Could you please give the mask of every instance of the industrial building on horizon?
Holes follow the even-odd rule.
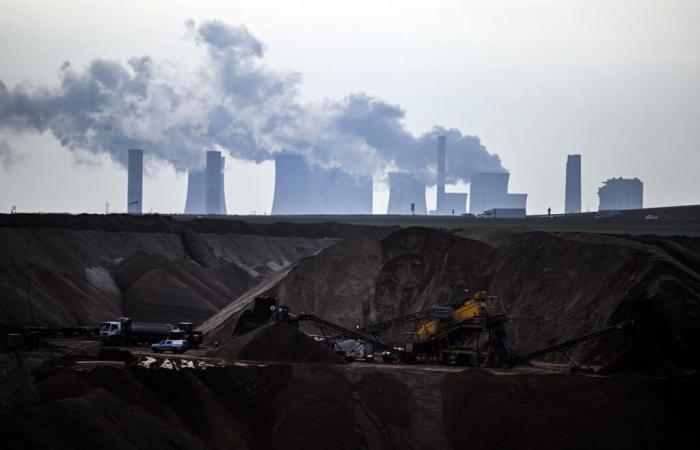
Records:
[[[469,210],[471,214],[479,215],[485,211],[498,208],[503,209],[513,209],[526,210],[527,194],[517,193],[508,193],[509,173],[505,172],[500,172],[496,173],[479,173],[471,180],[470,187],[470,206]]]
[[[275,159],[275,183],[271,215],[319,214],[373,214],[373,177],[353,175],[339,168],[325,168],[309,164],[300,154],[278,154]],[[465,214],[469,203],[469,212],[477,215],[496,208],[526,210],[527,194],[508,193],[509,172],[477,173],[471,180],[469,193],[446,192],[446,136],[438,136],[436,174],[436,209],[429,213],[439,215],[460,215]],[[227,215],[224,183],[224,171],[225,159],[219,151],[207,151],[205,169],[189,169],[185,214],[199,215],[204,214]],[[428,215],[426,200],[426,184],[411,173],[399,172],[388,172],[389,198],[387,214],[405,214]],[[131,149],[128,154],[128,213],[140,214],[142,210],[143,150]],[[567,165],[567,181],[571,164],[575,180],[576,172],[572,157],[578,156],[578,192],[580,209],[580,155],[570,155]]]
[[[575,154],[573,155],[568,155],[566,166],[565,202],[565,214],[574,214],[581,213],[581,154]]]
[[[301,155],[293,154],[280,154],[275,157],[275,182],[272,209],[271,214],[276,215],[311,214],[372,214],[373,196],[373,182],[371,177],[356,177],[338,168],[322,168],[318,166],[311,166]]]
[[[139,149],[128,149],[128,169],[127,192],[127,212],[130,214],[142,214],[143,188],[143,150]]]
[[[602,186],[598,189],[599,203],[599,211],[621,210],[632,209],[643,209],[643,183],[637,178],[627,179],[621,178],[612,178],[604,181]]]

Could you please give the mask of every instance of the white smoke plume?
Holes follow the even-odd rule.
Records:
[[[349,95],[340,101],[327,101],[319,105],[304,105],[298,99],[299,74],[271,70],[263,64],[264,45],[242,25],[236,26],[215,20],[198,23],[190,20],[184,23],[194,44],[207,50],[201,65],[195,72],[188,72],[168,62],[157,62],[146,56],[128,59],[127,64],[96,58],[84,68],[74,68],[67,62],[61,66],[57,86],[33,86],[23,82],[9,89],[0,79],[0,132],[50,132],[67,148],[107,154],[124,165],[128,148],[142,148],[151,156],[170,163],[178,170],[201,166],[205,150],[222,149],[234,158],[259,162],[273,158],[278,153],[302,154],[309,162],[326,167],[340,167],[353,174],[374,175],[389,169],[410,172],[430,183],[434,183],[437,135],[447,135],[448,182],[468,181],[475,172],[504,171],[497,155],[489,153],[477,137],[465,135],[458,130],[438,127],[417,137],[406,130],[402,123],[405,113],[400,107],[362,93]],[[7,145],[2,145],[0,154],[11,155]]]

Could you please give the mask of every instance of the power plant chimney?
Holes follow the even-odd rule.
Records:
[[[581,213],[581,155],[577,154],[572,155],[568,155],[566,167],[565,203],[565,214],[572,214]]]
[[[446,151],[446,140],[445,136],[438,136],[437,163],[437,193],[436,206],[437,214],[446,214],[445,193],[445,173]]]
[[[224,173],[225,165],[225,157],[222,156],[221,159],[220,183],[219,209],[219,214],[227,215],[227,212],[225,196]]]
[[[207,151],[206,155],[205,184],[205,202],[206,214],[221,214],[220,210],[223,186],[222,185],[222,172],[223,160],[220,152],[216,151]]]
[[[137,149],[130,149],[128,152],[128,175],[127,198],[127,210],[129,214],[142,214],[142,193],[143,171],[143,150]]]

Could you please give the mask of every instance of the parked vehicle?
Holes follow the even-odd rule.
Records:
[[[526,209],[522,208],[494,208],[485,211],[481,214],[477,216],[480,218],[489,219],[509,219],[526,218]]]
[[[187,322],[183,322],[176,326],[166,323],[138,322],[126,317],[122,317],[114,321],[100,323],[100,338],[103,343],[107,345],[127,345],[150,344],[164,340],[184,340],[188,342],[188,347],[197,348],[202,342],[203,337],[201,332],[194,330],[192,323]]]
[[[187,340],[164,340],[157,343],[152,344],[151,348],[153,352],[158,353],[169,351],[175,353],[183,353],[188,350],[189,346]]]

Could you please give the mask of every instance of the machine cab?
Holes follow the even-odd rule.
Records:
[[[122,326],[121,322],[112,321],[114,322],[104,322],[100,324],[100,338],[108,338],[114,336],[118,336],[121,334]]]

